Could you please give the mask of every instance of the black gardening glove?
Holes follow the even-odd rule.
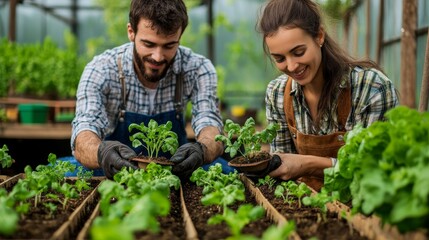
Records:
[[[193,171],[204,164],[204,150],[205,146],[199,142],[194,142],[192,143],[187,143],[179,147],[176,153],[169,159],[175,164],[172,169],[172,173],[178,176],[183,179],[190,177]]]
[[[114,175],[124,167],[130,167],[134,169],[139,169],[129,161],[129,159],[136,156],[136,153],[132,149],[125,145],[117,141],[102,141],[98,149],[98,162],[100,166],[103,170],[105,175],[108,179],[112,179]]]
[[[258,172],[252,172],[244,173],[247,177],[252,178],[263,178],[271,172],[278,168],[282,163],[281,158],[277,155],[273,155],[271,159],[266,168]]]

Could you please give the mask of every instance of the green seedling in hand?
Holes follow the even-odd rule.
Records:
[[[248,159],[252,157],[255,153],[260,152],[262,143],[269,143],[273,141],[277,134],[277,130],[279,129],[279,125],[271,123],[266,128],[259,132],[256,131],[254,118],[248,118],[243,126],[241,126],[229,119],[226,120],[224,130],[227,135],[217,135],[214,140],[223,142],[226,146],[225,152],[230,154],[231,158],[235,156],[239,153]],[[241,149],[242,145],[245,148],[243,153]],[[234,141],[235,136],[238,138]]]
[[[129,140],[132,142],[132,146],[135,148],[142,146],[146,149],[148,153],[148,157],[153,158],[157,158],[160,150],[164,152],[170,152],[170,154],[174,154],[179,146],[178,137],[175,132],[171,131],[172,127],[172,122],[168,121],[164,124],[159,125],[155,120],[151,119],[146,127],[145,123],[137,124],[133,123],[129,125],[128,129],[130,134],[134,128],[139,131],[131,135]]]

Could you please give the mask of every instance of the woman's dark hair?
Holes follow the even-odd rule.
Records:
[[[137,33],[137,26],[142,18],[149,20],[152,24],[151,28],[157,29],[160,33],[168,35],[176,33],[181,27],[182,34],[186,28],[188,24],[188,18],[186,6],[182,0],[132,0],[130,5],[129,20],[130,25],[134,32]]]
[[[263,35],[263,45],[264,51],[269,57],[270,55],[265,39],[278,31],[280,27],[291,28],[298,28],[302,29],[315,39],[322,27],[321,12],[318,5],[311,0],[271,0],[266,5],[259,20],[257,27],[259,32]],[[325,80],[325,84],[318,105],[318,115],[316,119],[313,119],[315,128],[318,128],[322,115],[327,112],[330,113],[336,96],[336,91],[339,91],[339,87],[344,75],[348,73],[352,67],[356,66],[380,68],[373,61],[359,61],[354,59],[345,52],[325,31],[325,40],[321,49],[322,53],[322,62],[323,76]]]

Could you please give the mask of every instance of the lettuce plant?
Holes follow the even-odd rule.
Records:
[[[325,183],[324,187],[329,193],[338,192],[340,201],[345,202],[352,201],[353,213],[359,212],[368,215],[374,214],[380,217],[384,223],[395,225],[402,232],[428,227],[429,217],[429,191],[427,185],[429,178],[429,112],[422,112],[403,106],[398,106],[385,113],[387,121],[378,121],[367,127],[357,126],[345,135],[345,145],[338,151],[338,162],[334,168],[325,169]]]

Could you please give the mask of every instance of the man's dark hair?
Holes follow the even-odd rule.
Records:
[[[143,18],[150,21],[153,29],[156,29],[159,33],[168,35],[176,33],[181,27],[182,34],[188,24],[188,18],[186,6],[182,0],[132,0],[130,6],[129,18],[129,22],[134,32],[137,33],[137,26],[141,19]]]

